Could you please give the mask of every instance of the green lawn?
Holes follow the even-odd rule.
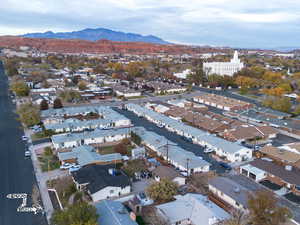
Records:
[[[114,147],[116,146],[114,145],[115,146],[110,146],[100,147],[99,153],[102,154],[110,154],[115,153]],[[135,147],[132,145],[128,145],[127,148],[128,154],[126,155],[131,155],[131,150]]]
[[[107,146],[103,147],[100,147],[99,153],[102,154],[110,154],[115,153],[114,148],[114,146]]]

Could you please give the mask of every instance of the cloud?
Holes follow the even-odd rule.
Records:
[[[0,11],[0,34],[19,34],[29,32],[35,32],[51,30],[56,31],[71,31],[89,27],[93,28],[102,27],[124,31],[156,35],[168,40],[184,43],[223,45],[253,47],[259,46],[264,47],[288,45],[294,45],[298,44],[296,37],[300,34],[300,26],[299,22],[300,16],[300,0],[271,0],[267,1],[257,0],[249,0],[245,1],[237,0],[152,0],[40,0],[2,0]]]

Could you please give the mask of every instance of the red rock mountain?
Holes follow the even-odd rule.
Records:
[[[27,46],[40,51],[44,52],[67,53],[95,53],[99,54],[116,53],[139,54],[163,53],[172,54],[194,54],[206,52],[212,52],[217,50],[215,48],[205,47],[195,47],[183,45],[177,45],[173,44],[167,45],[155,44],[139,42],[115,42],[106,40],[92,41],[78,40],[48,39],[32,38],[28,38],[12,36],[0,36],[0,48],[12,48],[17,49],[22,46]],[[216,51],[223,52],[227,52],[229,49],[219,49]]]

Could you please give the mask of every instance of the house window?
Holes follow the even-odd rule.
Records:
[[[241,205],[237,202],[236,201],[236,206],[240,207],[239,206]]]
[[[114,190],[111,190],[109,191],[111,195],[112,194],[114,193]]]

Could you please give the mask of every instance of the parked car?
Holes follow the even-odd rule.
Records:
[[[215,150],[209,148],[205,148],[204,151],[204,153],[211,153]]]
[[[224,162],[221,162],[219,163],[220,165],[221,166],[227,170],[231,170],[232,168],[230,165]]]
[[[78,165],[74,165],[70,168],[69,169],[69,174],[71,174],[73,172],[78,171],[81,167]]]
[[[25,157],[30,157],[31,156],[31,152],[28,150],[26,151],[25,152]]]
[[[188,142],[192,142],[192,139],[190,138],[188,138],[184,136],[182,136],[182,139]]]
[[[158,124],[156,125],[160,128],[161,128],[165,127],[161,124]]]
[[[60,169],[64,170],[65,169],[69,169],[76,164],[69,163],[65,163],[61,165],[60,168]]]
[[[26,136],[22,136],[22,140],[25,141],[29,140],[28,139],[28,137]]]
[[[153,200],[148,197],[145,193],[146,192],[141,192],[136,195],[136,196],[140,201],[143,206],[149,205],[153,204]]]

